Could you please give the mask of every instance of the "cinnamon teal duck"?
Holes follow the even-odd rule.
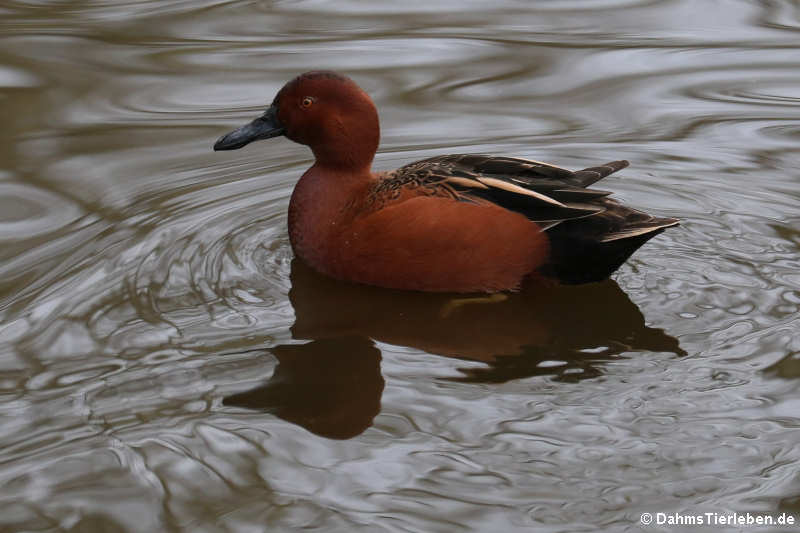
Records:
[[[608,277],[650,238],[679,223],[677,219],[652,216],[616,202],[607,191],[590,188],[594,183],[629,165],[624,159],[576,171],[536,161],[500,156],[469,154],[442,155],[419,161],[391,171],[375,172],[370,168],[379,144],[378,112],[370,97],[350,79],[335,72],[317,71],[302,74],[284,85],[262,116],[218,139],[213,150],[236,150],[256,140],[282,136],[311,148],[316,160],[298,181],[291,198],[288,217],[290,242],[296,255],[316,271],[342,280],[398,289],[445,292],[492,292],[516,290],[527,277],[544,277],[571,284],[598,281]]]

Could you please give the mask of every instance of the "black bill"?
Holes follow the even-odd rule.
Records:
[[[277,108],[274,106],[270,106],[263,115],[257,118],[251,122],[223,136],[217,140],[213,147],[215,151],[238,149],[256,140],[265,139],[276,137],[284,134],[284,129],[278,120],[277,115]]]

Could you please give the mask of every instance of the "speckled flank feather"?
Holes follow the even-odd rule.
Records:
[[[618,162],[576,173],[562,168],[528,160],[468,154],[435,157],[410,164],[386,174],[383,180],[377,183],[372,193],[375,203],[380,204],[399,196],[403,189],[415,189],[420,194],[449,196],[460,201],[471,202],[489,201],[518,212],[535,221],[558,221],[596,214],[604,209],[590,201],[612,194],[607,191],[586,189],[581,183],[597,177],[605,169],[605,176],[626,165]]]

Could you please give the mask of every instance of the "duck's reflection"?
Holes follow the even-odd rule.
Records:
[[[365,337],[342,337],[316,340],[306,344],[277,346],[271,350],[279,362],[269,381],[261,387],[226,397],[223,404],[255,409],[268,410],[284,420],[297,424],[316,434],[331,438],[345,439],[358,435],[370,426],[374,417],[378,414],[384,383],[380,370],[381,355],[374,343]]]
[[[280,361],[272,378],[261,388],[227,397],[225,404],[273,411],[282,418],[329,438],[348,438],[364,432],[378,412],[384,383],[380,370],[380,353],[371,340],[411,347],[433,354],[485,362],[485,367],[462,370],[462,381],[499,382],[539,375],[553,375],[560,380],[577,380],[600,375],[603,363],[626,351],[639,350],[682,353],[677,340],[660,330],[646,326],[642,313],[613,280],[581,286],[534,286],[515,294],[469,297],[396,291],[341,283],[315,273],[296,260],[292,264],[290,299],[296,314],[292,337],[312,340],[307,344],[278,346],[271,351]]]

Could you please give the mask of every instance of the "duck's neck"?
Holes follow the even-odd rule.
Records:
[[[335,240],[330,237],[337,231],[364,196],[375,178],[368,165],[359,169],[352,168],[345,170],[334,168],[316,162],[313,166],[306,171],[295,186],[290,202],[288,218],[290,242],[295,253],[312,266],[317,266],[323,256],[330,252],[329,247]]]
[[[331,169],[343,174],[358,175],[368,172],[379,146],[380,138],[380,129],[378,116],[373,103],[365,93],[361,98],[356,98],[348,103],[348,112],[344,114],[335,112],[325,116],[317,131],[305,134],[306,140],[301,142],[309,146],[315,157],[315,167]]]

